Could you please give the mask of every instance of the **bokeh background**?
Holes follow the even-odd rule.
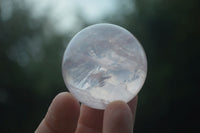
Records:
[[[61,75],[61,63],[63,54],[66,47],[73,35],[85,27],[92,24],[105,22],[119,25],[126,28],[136,36],[143,46],[146,52],[148,60],[148,76],[143,88],[139,94],[139,100],[134,131],[137,133],[188,133],[195,132],[199,125],[199,94],[200,54],[200,0],[97,0],[0,0],[0,133],[25,133],[34,131],[44,116],[53,98],[60,92],[67,91]]]

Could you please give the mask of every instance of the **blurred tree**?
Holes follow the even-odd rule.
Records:
[[[143,45],[146,51],[149,65],[147,80],[143,89],[140,94],[139,100],[137,117],[135,129],[136,133],[143,132],[160,132],[164,133],[175,132],[190,132],[195,131],[198,126],[197,116],[198,114],[198,96],[199,92],[198,81],[199,69],[200,65],[198,59],[200,55],[199,51],[200,47],[200,29],[199,25],[200,21],[198,14],[200,10],[199,6],[200,4],[198,0],[190,0],[192,1],[182,0],[167,1],[161,0],[152,0],[148,1],[142,0],[138,0],[134,2],[136,8],[135,12],[128,15],[126,20],[122,21],[122,25],[126,26],[130,31],[136,35]]]
[[[61,61],[64,48],[63,42],[68,39],[51,31],[51,25],[48,25],[48,21],[44,18],[35,19],[31,17],[28,9],[22,3],[18,4],[17,2],[10,0],[1,0],[0,12],[1,16],[0,21],[0,58],[1,62],[0,69],[0,108],[1,106],[0,115],[0,132],[32,132],[36,127],[40,121],[44,114],[51,100],[55,95],[57,93],[65,89],[61,74]],[[12,9],[8,15],[7,8]]]

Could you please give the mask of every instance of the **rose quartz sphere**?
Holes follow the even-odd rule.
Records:
[[[111,24],[96,24],[85,28],[75,35],[69,43],[65,51],[62,64],[62,72],[65,83],[70,92],[82,103],[92,108],[100,109],[104,109],[111,102],[117,100],[121,100],[125,102],[128,102],[136,96],[142,87],[144,83],[146,77],[147,71],[147,61],[145,53],[143,48],[139,42],[130,32],[123,28],[119,26]]]

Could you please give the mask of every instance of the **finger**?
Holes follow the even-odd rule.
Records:
[[[113,102],[107,106],[105,112],[104,112],[103,129],[103,133],[132,133],[133,131],[133,127],[132,114],[131,110],[127,104],[121,101],[117,101]]]
[[[44,119],[39,126],[35,132],[38,133],[74,133],[77,123],[79,115],[80,106],[77,100],[70,94],[66,92],[62,93],[61,93],[56,96],[50,106],[46,115]]]
[[[129,102],[128,103],[129,106],[132,112],[132,116],[133,124],[134,126],[135,121],[136,111],[138,99],[138,96],[137,96],[134,98]]]
[[[80,119],[79,117],[79,119],[77,128],[76,133],[102,133],[103,119],[103,115],[104,111],[102,110],[94,109],[90,108],[85,105],[81,105]]]

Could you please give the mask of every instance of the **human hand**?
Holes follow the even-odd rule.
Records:
[[[81,107],[78,101],[69,93],[68,92],[64,92],[57,95],[52,102],[45,117],[40,124],[36,130],[35,133],[131,133],[133,132],[133,128],[134,122],[137,103],[137,97],[136,97],[127,104],[121,101],[116,101],[111,103],[107,106],[105,110],[99,110],[90,108],[82,104]]]

